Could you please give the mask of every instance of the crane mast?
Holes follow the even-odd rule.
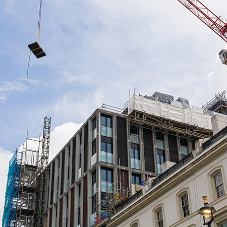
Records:
[[[221,16],[217,15],[213,12],[199,0],[178,0],[178,1],[194,14],[197,17],[211,29],[219,36],[225,41],[227,42],[227,22],[224,22]]]

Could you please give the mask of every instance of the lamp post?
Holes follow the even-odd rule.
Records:
[[[208,227],[211,227],[211,223],[212,223],[214,219],[213,217],[213,213],[214,213],[217,211],[214,209],[215,208],[208,205],[207,196],[204,196],[202,197],[204,201],[204,206],[200,208],[198,213],[201,215],[203,215],[204,224],[202,225],[208,225]]]

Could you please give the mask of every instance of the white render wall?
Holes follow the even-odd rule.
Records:
[[[206,195],[208,198],[209,205],[213,206],[217,211],[214,217],[215,219],[213,223],[212,222],[212,227],[220,227],[222,223],[221,221],[225,220],[227,223],[227,184],[226,186],[227,178],[227,141],[225,147],[225,152],[220,156],[216,159],[211,162],[204,165],[204,167],[188,178],[176,185],[170,191],[146,206],[128,219],[120,224],[115,226],[122,227],[130,227],[134,220],[139,220],[139,227],[145,227],[150,226],[155,227],[154,220],[154,210],[163,204],[164,226],[167,227],[202,227],[203,223],[202,216],[198,214],[198,210],[203,206],[203,201],[202,196]],[[222,174],[225,190],[225,195],[217,199],[213,199],[210,182],[209,179],[212,172],[219,167],[222,168]],[[189,195],[190,211],[190,215],[184,218],[179,218],[179,207],[177,203],[177,194],[185,189],[188,189]],[[185,165],[187,165],[194,162],[202,156],[207,154],[205,153],[210,149],[208,149],[195,158],[190,162]],[[219,141],[219,142],[227,138],[225,137]],[[115,216],[116,219],[120,213]],[[223,214],[220,212],[224,210]],[[151,190],[146,193],[150,193]],[[126,212],[130,213],[130,210]],[[224,219],[220,217],[225,217]]]

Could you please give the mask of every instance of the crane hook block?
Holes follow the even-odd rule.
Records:
[[[46,56],[46,54],[37,42],[35,42],[33,43],[28,45],[29,48],[37,58],[40,58]]]
[[[222,64],[223,64],[227,65],[227,50],[225,49],[221,50],[219,53],[219,57],[221,60]]]

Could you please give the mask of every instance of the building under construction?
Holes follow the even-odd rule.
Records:
[[[113,215],[140,195],[143,185],[150,183],[172,166],[185,160],[191,155],[196,148],[196,144],[209,138],[213,135],[211,119],[217,109],[210,108],[208,112],[206,107],[202,108],[190,107],[187,99],[181,98],[174,100],[173,96],[156,92],[153,96],[132,95],[124,109],[117,108],[103,104],[101,108],[95,110],[83,125],[48,164],[48,141],[43,140],[41,159],[32,151],[33,155],[29,157],[33,162],[29,163],[23,162],[23,153],[16,152],[10,164],[6,194],[6,200],[3,218],[4,226],[30,226],[57,227],[77,227],[106,226]],[[44,135],[48,135],[49,140],[49,133],[45,131]]]

